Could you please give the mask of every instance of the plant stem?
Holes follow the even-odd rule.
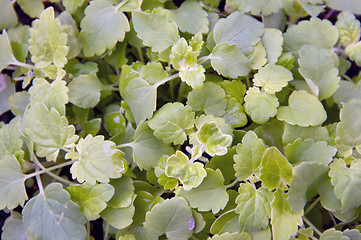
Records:
[[[182,81],[179,88],[177,97],[176,101],[179,102],[182,100],[182,96],[186,86],[185,82]]]
[[[305,216],[302,217],[303,219],[314,231],[315,232],[320,236],[323,234],[308,220]]]
[[[201,65],[202,64],[206,62],[211,59],[211,55],[207,55],[209,56],[204,56],[198,59],[197,63]]]
[[[40,193],[44,196],[44,190],[42,182],[40,175],[41,174],[37,174],[39,175],[36,175],[36,179],[37,183]],[[41,172],[39,170],[38,172],[39,168],[38,166],[35,171],[35,173],[37,173]]]
[[[177,74],[174,74],[166,78],[161,81],[158,82],[153,86],[157,88],[158,87],[161,85],[162,85],[169,81],[179,77],[179,73],[175,73]]]
[[[230,188],[237,184],[239,181],[237,177],[233,182],[227,185],[225,185],[226,188]]]
[[[40,171],[35,171],[34,173],[26,175],[25,178],[26,179],[36,176],[40,175],[44,173],[49,173],[51,171],[67,166],[72,164],[77,161],[79,160],[73,160],[71,161],[65,162],[61,164],[57,165],[54,166],[46,169],[44,169]]]
[[[108,240],[108,234],[109,228],[109,224],[107,223],[105,228],[104,231],[104,236],[103,240]]]
[[[36,65],[32,65],[30,64],[24,63],[18,61],[10,63],[17,66],[24,67],[30,69],[36,69],[38,68],[34,66]]]
[[[132,147],[132,143],[124,143],[126,144],[121,144],[116,146],[116,148],[121,148],[128,147]]]
[[[87,240],[90,240],[91,239],[90,228],[90,223],[91,222],[87,221],[87,228],[86,226],[87,230]]]
[[[115,7],[114,11],[116,12],[124,5],[128,2],[128,0],[124,0],[122,1],[116,6]]]
[[[320,197],[319,197],[305,210],[304,215],[307,215],[313,208],[314,207],[319,203],[320,199]]]

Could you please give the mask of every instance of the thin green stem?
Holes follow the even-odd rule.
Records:
[[[116,6],[115,5],[115,10],[114,11],[116,12],[124,5],[128,2],[128,0],[124,0],[121,2]]]
[[[226,188],[230,188],[237,184],[239,181],[239,180],[237,177],[233,182],[227,185],[225,185]]]
[[[136,48],[139,56],[140,61],[145,64],[144,56],[143,55],[142,48],[138,48],[140,47]]]
[[[109,225],[110,224],[106,223],[106,226],[104,230],[104,236],[103,240],[108,240],[108,237]]]
[[[179,77],[179,73],[175,73],[177,74],[174,74],[166,78],[161,81],[158,82],[153,86],[157,88],[158,87],[161,85],[162,85],[169,81]]]
[[[26,175],[25,178],[26,179],[43,174],[44,173],[49,173],[51,171],[67,166],[72,164],[78,160],[71,160],[73,161],[68,161],[58,165],[56,165],[52,167],[44,169],[40,171],[36,171],[33,173]]]
[[[121,148],[128,147],[132,147],[132,143],[124,143],[126,144],[121,144],[116,146],[116,148]]]
[[[248,90],[250,87],[250,82],[249,75],[247,75],[246,78],[246,84]]]
[[[353,82],[353,81],[350,77],[345,74],[343,74],[340,76],[348,81]]]
[[[39,175],[36,175],[36,179],[39,190],[42,195],[44,195],[44,190],[42,182],[40,175],[41,174],[37,174]],[[39,168],[38,166],[35,171],[35,173],[39,173],[40,171],[39,170],[38,172]]]
[[[197,63],[200,64],[202,64],[206,62],[211,59],[211,55],[207,55],[209,56],[204,56],[198,59]]]
[[[179,88],[178,93],[177,99],[176,100],[177,102],[181,102],[182,98],[182,96],[186,87],[186,83],[182,81]]]
[[[87,240],[90,240],[91,239],[90,228],[90,223],[91,222],[87,221],[87,228],[86,226],[87,232]]]
[[[12,62],[12,64],[17,66],[24,67],[30,69],[36,69],[38,68],[34,66],[36,65],[26,64],[28,63],[21,63],[23,62],[15,61],[17,62]]]
[[[319,203],[320,199],[320,197],[319,197],[305,210],[304,215],[307,215],[313,208],[314,207]]]
[[[101,90],[108,91],[119,91],[119,88],[112,86],[107,86],[103,85],[101,88]]]
[[[323,234],[308,220],[305,216],[302,217],[303,219],[313,230],[315,232],[320,236]]]

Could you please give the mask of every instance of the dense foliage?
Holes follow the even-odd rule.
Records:
[[[360,26],[361,2],[357,0],[191,0],[181,1],[159,0],[54,0],[44,2],[40,0],[0,0],[0,70],[0,116],[7,121],[0,123],[0,209],[10,214],[3,225],[1,240],[47,239],[103,239],[95,231],[102,232],[104,238],[148,240],[158,239],[269,240],[309,239],[332,240],[360,240],[361,172],[361,56]]]

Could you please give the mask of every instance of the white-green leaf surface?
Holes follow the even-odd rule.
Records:
[[[341,0],[326,0],[326,4],[330,7],[337,10],[344,11],[348,11],[355,14],[361,14],[361,6],[358,0],[345,0],[339,1]]]
[[[360,22],[356,19],[354,15],[349,12],[341,12],[337,17],[338,19],[335,25],[338,28],[340,37],[340,41],[345,48],[348,45],[357,43],[360,37],[360,33],[361,29],[360,26]]]
[[[272,94],[281,91],[283,87],[287,86],[288,82],[293,79],[293,76],[291,71],[290,71],[286,68],[282,66],[273,64],[268,64],[264,67],[261,67],[258,71],[254,76],[253,81],[255,86],[261,87],[263,88],[265,93]]]
[[[13,2],[6,0],[0,0],[1,9],[0,10],[0,29],[9,28],[15,27],[18,22],[17,14],[16,13],[14,7],[14,2]]]
[[[262,14],[264,16],[270,15],[273,13],[277,13],[279,9],[283,8],[283,1],[281,0],[227,0],[227,5],[228,3],[231,7],[236,8],[240,11],[246,12],[250,12],[251,14],[256,15]]]
[[[27,240],[29,239],[27,235],[26,228],[22,221],[22,217],[20,213],[14,211],[10,214],[12,215],[6,219],[2,228],[2,237],[3,239],[12,240]]]
[[[1,70],[10,64],[16,62],[16,60],[11,48],[9,39],[7,34],[4,30],[0,36],[0,49],[1,53],[0,58],[0,70]],[[8,0],[4,0],[6,1]]]
[[[267,61],[269,63],[276,63],[281,55],[283,50],[283,46],[284,40],[281,31],[277,29],[273,28],[264,28],[264,33],[261,38],[263,47],[266,49]]]

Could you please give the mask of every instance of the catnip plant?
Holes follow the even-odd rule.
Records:
[[[1,229],[1,240],[45,239],[58,240],[110,239],[125,240],[187,239],[200,240],[352,240],[361,239],[360,211],[361,201],[361,57],[360,26],[361,4],[359,0],[196,0],[175,1],[167,0],[0,0],[0,114],[3,121],[0,125],[0,209],[8,215]]]

